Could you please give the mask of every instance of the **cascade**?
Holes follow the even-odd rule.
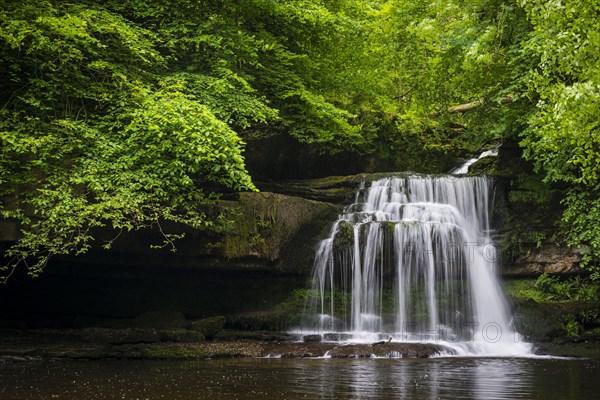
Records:
[[[477,161],[483,158],[488,157],[494,157],[498,156],[498,149],[497,148],[489,150],[483,152],[476,158],[472,158],[468,160],[459,166],[455,168],[450,171],[451,174],[465,174],[469,172],[469,167]]]
[[[308,329],[334,338],[356,341],[371,341],[392,336],[394,340],[411,341],[431,341],[447,344],[459,354],[518,355],[531,353],[531,346],[523,341],[512,326],[512,315],[496,273],[496,250],[491,239],[490,208],[493,192],[493,181],[487,177],[406,175],[375,180],[368,188],[363,184],[357,192],[354,203],[348,206],[333,225],[329,237],[319,244],[314,263],[312,282],[315,295],[308,305]]]

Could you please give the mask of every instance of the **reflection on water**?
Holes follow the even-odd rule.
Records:
[[[106,361],[29,363],[0,365],[0,398],[8,400],[37,399],[258,399],[530,399],[567,399],[594,398],[600,390],[600,362],[587,360],[446,358],[425,360],[405,359],[252,359],[175,362],[171,361]]]

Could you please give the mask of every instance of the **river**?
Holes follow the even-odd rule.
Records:
[[[0,368],[0,398],[4,400],[49,399],[141,399],[197,400],[204,399],[479,399],[575,399],[594,398],[600,391],[600,364],[599,360],[531,358],[473,358],[393,359],[236,359],[185,361],[145,361],[123,360],[79,361],[52,361],[2,364]]]

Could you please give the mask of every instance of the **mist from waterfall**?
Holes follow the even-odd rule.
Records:
[[[443,343],[453,348],[457,354],[520,355],[531,353],[531,345],[523,341],[512,325],[512,314],[496,273],[496,250],[491,239],[490,214],[493,192],[493,181],[488,177],[416,176],[381,178],[366,188],[363,184],[356,194],[355,202],[347,207],[334,224],[329,237],[321,242],[316,253],[312,280],[315,297],[309,302],[307,329],[318,332],[334,340],[371,341],[390,336],[399,341],[422,341]]]

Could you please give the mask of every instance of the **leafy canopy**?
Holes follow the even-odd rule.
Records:
[[[287,1],[269,0],[82,0],[70,3],[45,0],[1,1],[0,18],[0,213],[21,223],[23,238],[9,250],[14,265],[26,261],[33,275],[39,273],[50,255],[86,252],[94,242],[98,228],[121,230],[158,227],[168,246],[176,236],[162,230],[163,221],[180,222],[204,229],[222,229],[225,218],[214,209],[220,192],[255,189],[244,165],[244,141],[283,134],[329,153],[348,151],[386,161],[389,168],[441,173],[440,158],[470,155],[491,141],[500,142],[508,137],[519,137],[526,154],[548,181],[568,185],[563,222],[570,244],[588,246],[588,262],[600,257],[600,231],[595,227],[600,217],[600,153],[597,111],[600,106],[600,4],[586,0],[295,0]]]

